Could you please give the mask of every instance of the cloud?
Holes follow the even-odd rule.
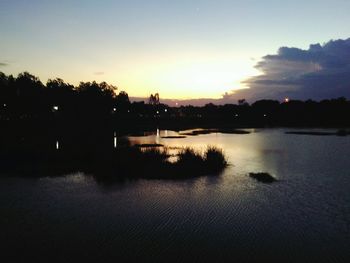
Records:
[[[263,73],[260,75],[249,78],[242,82],[250,88],[224,94],[223,100],[227,101],[241,98],[245,98],[252,102],[259,99],[281,99],[287,96],[296,99],[313,99],[317,100],[340,97],[342,96],[350,98],[350,38],[345,40],[332,40],[322,45],[318,44],[310,45],[309,49],[305,50],[297,48],[281,47],[276,55],[267,55],[263,57],[261,61],[257,63],[255,67]]]
[[[257,100],[266,99],[274,99],[282,101],[286,97],[293,99],[307,100],[308,99],[318,100],[342,97],[350,98],[350,38],[345,40],[332,40],[324,44],[311,44],[307,50],[291,47],[280,47],[277,54],[264,56],[255,66],[263,74],[246,79],[243,83],[250,88],[224,93],[220,99],[202,98],[186,100],[174,100],[161,98],[161,102],[171,105],[189,105],[189,104],[201,106],[207,103],[221,104],[234,103],[236,104],[239,99],[245,98],[251,103]],[[148,99],[135,98],[135,100],[146,100]]]
[[[0,67],[4,67],[9,65],[9,64],[4,62],[0,62]]]

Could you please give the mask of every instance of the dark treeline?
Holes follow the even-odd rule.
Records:
[[[140,130],[154,127],[179,129],[189,127],[216,127],[221,126],[242,127],[288,126],[339,127],[350,126],[350,102],[344,98],[325,100],[318,102],[310,100],[305,101],[291,100],[287,102],[281,102],[273,100],[260,100],[250,105],[243,99],[236,104],[217,105],[209,104],[202,107],[186,106],[172,107],[159,103],[159,94],[151,95],[147,102],[130,102],[128,95],[125,91],[118,91],[116,87],[106,83],[82,82],[77,86],[70,85],[61,79],[48,80],[45,86],[37,77],[25,72],[20,74],[16,77],[6,75],[0,72],[0,119],[2,123],[8,122],[12,124],[39,127],[61,129],[65,127],[86,127],[103,129],[108,128],[122,132]]]
[[[126,156],[127,147],[117,149],[115,143],[118,139],[118,147],[122,145],[121,135],[158,129],[168,129],[179,130],[189,128],[223,128],[234,129],[240,127],[306,126],[321,127],[350,127],[350,101],[341,98],[317,102],[310,100],[281,102],[270,100],[260,100],[250,105],[243,99],[236,104],[219,105],[209,104],[202,107],[187,106],[173,107],[160,103],[159,94],[151,95],[147,102],[130,102],[128,94],[107,83],[82,82],[77,86],[71,85],[60,79],[48,80],[45,86],[37,77],[25,72],[15,77],[0,73],[0,166],[2,171],[15,171],[36,174],[40,171],[52,170],[54,174],[59,171],[58,166],[69,171],[83,167],[108,167],[112,164],[115,156]],[[134,160],[139,154],[135,154],[130,160]],[[44,164],[47,168],[43,169]]]

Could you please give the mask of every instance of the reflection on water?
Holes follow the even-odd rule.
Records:
[[[160,142],[160,131],[157,127],[156,136],[156,138],[155,143],[159,144]]]
[[[117,136],[116,132],[114,132],[114,137],[113,139],[114,145],[113,144],[114,148],[117,148]]]
[[[189,136],[183,139],[167,139],[161,137],[176,135],[176,131],[161,131],[142,137],[130,137],[131,143],[153,143],[157,141],[169,147],[190,146],[202,151],[208,145],[215,145],[223,149],[231,165],[219,177],[204,177],[182,181],[142,180],[126,182],[109,186],[97,184],[92,177],[77,173],[66,177],[34,179],[0,177],[0,205],[3,215],[0,219],[1,233],[0,240],[3,245],[3,251],[22,251],[24,255],[39,254],[44,255],[53,254],[63,261],[73,255],[97,261],[112,257],[116,259],[195,261],[261,261],[266,260],[284,262],[292,258],[297,262],[314,262],[320,259],[327,262],[349,262],[350,222],[350,190],[348,150],[350,146],[350,137],[330,137],[286,135],[283,129],[257,130],[248,135],[225,134],[216,133],[197,136]],[[270,172],[280,182],[270,185],[261,184],[248,177],[248,172]]]
[[[56,150],[59,150],[59,141],[57,139],[56,144]]]

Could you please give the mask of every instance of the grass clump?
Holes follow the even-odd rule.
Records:
[[[214,146],[209,146],[205,152],[204,155],[204,161],[206,165],[208,171],[213,172],[217,172],[221,170],[227,166],[227,163],[226,158],[222,150]]]
[[[176,163],[178,164],[187,166],[188,165],[201,165],[203,162],[204,161],[202,155],[198,152],[197,152],[192,148],[187,147],[182,149],[181,149],[178,154],[178,159]]]
[[[157,164],[161,164],[167,161],[168,157],[169,157],[168,150],[165,148],[159,149],[161,148],[144,148],[146,149],[141,149],[141,158],[143,159],[143,163],[147,164],[152,163]]]
[[[74,151],[69,149],[51,152],[44,156],[45,158],[32,154],[32,158],[17,158],[18,154],[4,159],[8,165],[5,170],[15,172],[28,171],[27,173],[46,176],[51,174],[56,176],[78,171],[93,175],[95,179],[101,182],[110,182],[127,179],[136,179],[140,178],[149,179],[184,179],[207,175],[216,175],[226,167],[227,163],[222,150],[214,147],[209,147],[203,152],[199,152],[190,147],[178,149],[174,156],[168,148],[152,145],[132,146],[124,143],[122,146],[115,148],[101,148],[96,147],[86,148],[80,151]],[[174,157],[177,157],[175,161],[170,160]]]
[[[177,169],[177,174],[184,174],[188,176],[195,176],[209,174],[216,174],[221,171],[227,166],[227,162],[222,150],[213,146],[209,146],[203,153],[196,151],[192,148],[185,148],[180,150],[178,154],[178,159],[174,164]]]

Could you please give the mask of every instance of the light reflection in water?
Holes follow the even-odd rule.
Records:
[[[157,127],[156,136],[156,138],[155,143],[159,144],[160,142],[160,131]]]
[[[228,172],[233,169],[235,170],[235,174],[245,175],[250,172],[254,172],[265,171],[277,176],[276,171],[277,173],[276,163],[271,160],[271,154],[266,154],[266,151],[270,151],[274,152],[276,145],[272,146],[272,142],[270,145],[270,136],[262,136],[254,130],[250,130],[251,134],[242,135],[238,134],[225,134],[217,133],[195,136],[188,136],[185,138],[162,138],[162,136],[175,136],[180,134],[176,132],[164,130],[160,132],[158,128],[155,136],[150,136],[131,138],[132,144],[155,143],[162,144],[169,148],[170,154],[176,154],[179,148],[190,147],[200,152],[204,152],[208,146],[215,146],[223,150],[229,162],[232,166],[226,170]],[[177,159],[172,157],[171,157],[171,162]]]
[[[114,148],[117,148],[117,139],[116,132],[114,132]]]
[[[54,244],[53,248],[66,249],[67,238],[77,252],[95,249],[105,240],[109,241],[107,248],[123,248],[122,253],[128,256],[135,255],[135,244],[146,244],[137,251],[141,254],[160,255],[171,248],[174,252],[188,255],[189,251],[199,251],[198,255],[190,255],[181,261],[193,261],[193,256],[202,261],[217,260],[217,255],[227,255],[233,260],[240,252],[243,260],[249,255],[256,255],[254,262],[266,255],[276,255],[274,262],[282,262],[295,256],[295,251],[308,255],[295,262],[317,261],[321,249],[325,252],[325,261],[330,262],[338,255],[344,259],[347,255],[349,239],[348,150],[350,146],[350,137],[331,137],[286,135],[283,130],[261,130],[247,135],[225,134],[192,136],[182,139],[166,139],[156,136],[156,130],[152,135],[131,138],[132,143],[152,143],[158,137],[161,143],[174,148],[188,146],[204,150],[207,144],[223,148],[231,164],[220,176],[210,176],[184,180],[140,180],[114,185],[99,185],[91,178],[79,173],[65,177],[45,177],[38,181],[1,177],[0,190],[2,205],[6,215],[4,222],[8,223],[10,230],[0,237],[2,243],[18,244],[22,247],[27,246],[37,254],[38,247],[31,234],[48,238],[47,242]],[[247,172],[268,171],[281,181],[272,185],[265,185],[248,178]],[[214,252],[211,257],[202,252],[207,248]],[[39,252],[45,253],[46,246],[39,246]],[[333,248],[329,248],[330,239],[335,242]],[[310,251],[315,251],[314,258],[309,256]],[[90,244],[81,243],[87,237]],[[109,255],[112,250],[107,249],[104,255]],[[168,135],[177,135],[172,131],[168,131]],[[204,236],[206,244],[200,243]],[[116,261],[121,257],[115,253]],[[160,131],[158,135],[163,136],[164,131]],[[34,230],[23,234],[28,229]],[[149,240],[157,240],[154,244]]]

